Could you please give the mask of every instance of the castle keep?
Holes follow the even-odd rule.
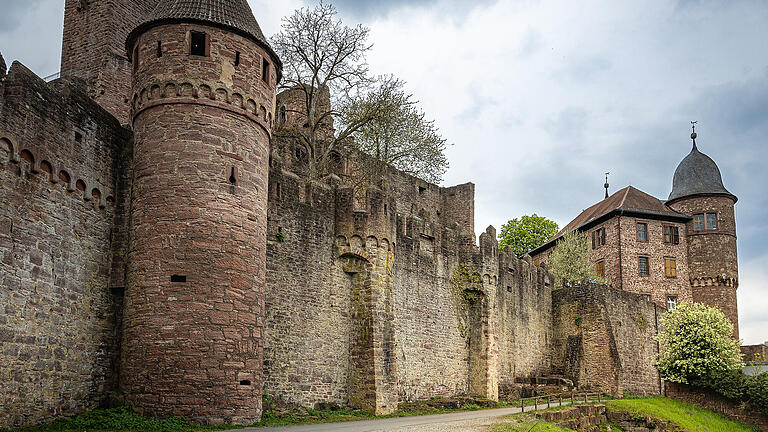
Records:
[[[605,199],[585,210],[545,244],[530,253],[536,263],[545,263],[557,241],[564,233],[575,230],[587,233],[591,241],[591,259],[598,275],[606,278],[613,287],[642,295],[663,307],[672,308],[681,302],[698,302],[721,309],[734,325],[734,337],[738,339],[738,320],[736,290],[738,286],[738,270],[734,205],[738,199],[724,187],[720,171],[715,162],[697,148],[695,131],[691,136],[693,143],[692,151],[678,165],[673,178],[673,187],[668,199],[664,202],[631,186],[620,190]]]
[[[599,286],[556,289],[546,269],[499,250],[493,226],[475,239],[473,183],[441,188],[387,167],[379,184],[362,193],[347,180],[348,157],[339,155],[331,175],[312,181],[303,172],[303,156],[285,130],[301,122],[277,108],[297,103],[292,91],[275,94],[282,68],[245,0],[66,0],[61,77],[48,84],[16,61],[8,69],[0,56],[0,423],[0,427],[31,426],[121,400],[146,415],[187,417],[201,423],[252,423],[261,416],[263,395],[306,407],[328,402],[381,414],[393,412],[400,401],[465,394],[492,399],[520,397],[520,384],[538,377],[557,376],[612,393],[659,393],[663,385],[652,363],[658,348],[653,339],[664,308],[636,293]],[[687,193],[675,198],[681,224],[706,204]],[[707,260],[709,237],[684,241],[695,260]],[[720,288],[708,291],[713,303],[731,292]],[[721,194],[705,198],[733,211]],[[704,269],[691,280],[711,281]]]

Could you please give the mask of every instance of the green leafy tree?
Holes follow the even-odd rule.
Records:
[[[581,233],[574,230],[566,233],[558,240],[554,249],[548,259],[548,265],[558,287],[567,284],[581,284],[592,281],[603,282],[602,278],[598,278],[594,265],[589,261],[590,253],[590,246],[588,237],[586,233]]]
[[[658,356],[656,366],[663,378],[671,382],[697,385],[719,381],[731,371],[739,369],[742,364],[739,340],[731,338],[734,328],[732,323],[719,309],[698,303],[684,303],[665,313],[662,319],[663,331],[656,337],[662,346],[662,350]]]
[[[559,227],[555,222],[534,213],[533,215],[527,215],[513,219],[502,225],[499,237],[499,249],[502,250],[507,247],[510,247],[514,254],[519,258],[534,249],[542,245],[559,231]]]
[[[747,390],[749,401],[760,409],[763,414],[768,415],[768,371],[753,377],[749,381]]]

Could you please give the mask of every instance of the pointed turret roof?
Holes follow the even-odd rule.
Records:
[[[142,33],[155,26],[172,23],[199,23],[224,28],[251,39],[264,48],[279,62],[278,58],[267,41],[246,0],[159,0],[157,6],[147,19],[132,30],[127,39],[126,44],[129,54],[136,38]]]
[[[694,138],[693,147],[691,151],[679,164],[674,174],[672,190],[668,198],[668,202],[684,197],[696,195],[729,195],[735,200],[738,199],[724,187],[720,171],[716,163],[707,155],[699,151]]]

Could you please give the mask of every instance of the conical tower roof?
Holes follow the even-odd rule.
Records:
[[[721,173],[716,163],[708,156],[699,151],[694,140],[692,151],[679,163],[674,174],[672,190],[667,201],[675,200],[683,197],[697,195],[730,195],[734,200],[738,199],[726,189],[723,184]]]
[[[153,27],[165,24],[176,23],[199,23],[227,29],[253,40],[268,51],[280,65],[279,59],[268,43],[246,0],[160,0],[152,13],[128,35],[126,46],[130,54],[136,38],[142,33]]]

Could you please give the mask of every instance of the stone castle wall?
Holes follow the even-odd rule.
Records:
[[[599,389],[615,395],[630,394],[660,394],[661,382],[657,371],[653,365],[659,347],[654,338],[659,328],[659,319],[664,309],[646,300],[643,296],[604,286],[589,285],[554,290],[552,298],[553,330],[552,364],[554,370],[573,380],[576,386]]]
[[[123,153],[130,150],[130,132],[121,128],[117,121],[88,97],[83,83],[63,79],[48,85],[19,63],[15,63],[0,85],[0,262],[0,427],[33,424],[95,408],[118,386],[116,380],[122,295],[122,284],[110,285],[113,256],[118,253],[120,222],[115,197],[121,196],[118,163]]]
[[[513,394],[510,389],[522,379],[561,372],[581,384],[615,392],[658,393],[652,365],[657,309],[639,296],[607,288],[555,290],[547,270],[498,249],[495,228],[489,227],[475,240],[473,183],[440,188],[387,166],[379,183],[364,190],[352,188],[347,166],[357,155],[332,155],[332,174],[316,181],[306,181],[306,155],[289,136],[273,135],[276,70],[263,80],[259,65],[265,53],[240,36],[202,25],[167,25],[150,28],[138,41],[132,91],[127,90],[131,68],[122,46],[125,33],[148,12],[152,2],[121,0],[67,0],[62,70],[69,77],[48,85],[18,63],[0,74],[0,192],[4,204],[0,211],[0,379],[0,427],[34,424],[99,406],[120,383],[129,403],[146,414],[189,416],[200,423],[249,422],[261,415],[261,393],[309,408],[323,402],[360,408],[379,414],[393,412],[399,401],[463,394],[495,399]],[[189,30],[204,31],[213,36],[208,58],[188,58]],[[301,125],[301,118],[287,112],[286,125]],[[277,102],[299,101],[296,88]],[[132,121],[133,131],[120,127]],[[331,122],[322,133],[333,133]]]

